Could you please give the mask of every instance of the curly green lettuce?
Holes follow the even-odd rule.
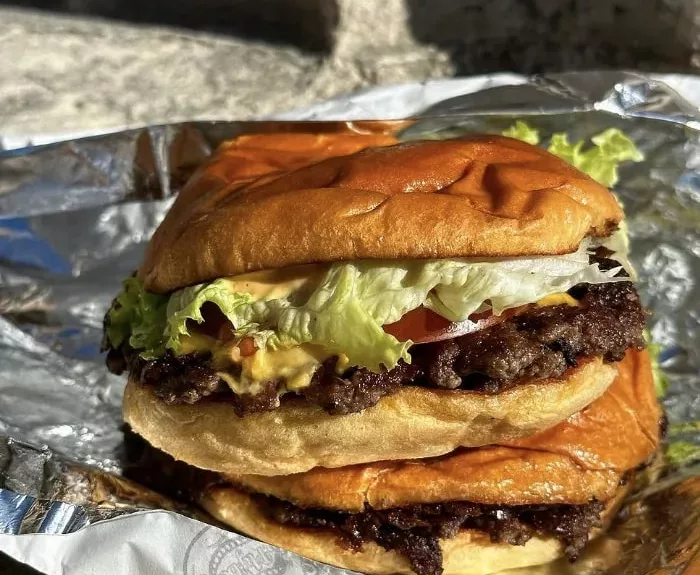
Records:
[[[122,291],[114,300],[106,317],[105,330],[107,338],[112,347],[117,348],[126,343],[135,350],[141,350],[144,357],[154,357],[162,354],[165,350],[165,343],[163,337],[166,321],[166,307],[169,297],[146,292],[141,281],[133,276],[124,281]]]
[[[530,126],[525,122],[518,120],[511,126],[502,132],[502,135],[523,141],[532,145],[537,145],[540,140],[538,131]]]
[[[492,260],[455,259],[387,261],[375,260],[332,264],[311,295],[301,302],[295,292],[281,298],[255,298],[250,294],[231,291],[230,283],[224,279],[178,290],[168,297],[145,293],[138,279],[130,278],[108,314],[107,336],[114,348],[128,339],[129,345],[148,358],[169,349],[182,354],[192,323],[203,323],[202,307],[207,303],[215,305],[231,323],[237,335],[254,337],[259,348],[272,349],[306,343],[316,344],[335,354],[345,353],[352,365],[362,365],[374,371],[395,366],[399,360],[410,361],[410,341],[400,341],[383,330],[382,326],[397,321],[411,310],[424,306],[452,321],[464,321],[474,312],[491,309],[498,315],[506,309],[530,303],[553,293],[563,292],[580,283],[603,283],[612,281],[619,268],[606,271],[589,262],[588,250],[591,244],[588,240],[573,254]]]

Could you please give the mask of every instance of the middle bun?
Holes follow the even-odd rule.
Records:
[[[274,411],[237,417],[233,406],[224,402],[203,402],[193,405],[168,405],[157,397],[150,388],[130,380],[124,395],[124,418],[133,430],[155,447],[193,466],[226,474],[284,475],[306,471],[315,467],[338,467],[381,460],[412,459],[442,455],[462,446],[473,447],[510,441],[548,429],[582,409],[603,394],[617,374],[616,364],[604,364],[601,358],[594,357],[579,362],[579,366],[566,372],[561,379],[546,379],[520,385],[494,396],[476,392],[405,387],[378,404],[359,413],[331,416],[319,407],[302,400],[290,400]]]
[[[252,475],[227,476],[233,484],[253,492],[271,495],[305,508],[321,508],[360,513],[368,505],[374,509],[384,509],[416,504],[460,500],[483,504],[519,505],[584,504],[593,499],[606,502],[615,493],[624,474],[649,458],[658,447],[660,410],[654,391],[653,380],[647,351],[630,351],[618,365],[619,375],[605,394],[590,405],[553,428],[528,438],[502,444],[458,451],[441,457],[414,461],[391,461],[333,469],[317,468],[305,473],[281,477],[264,477]]]

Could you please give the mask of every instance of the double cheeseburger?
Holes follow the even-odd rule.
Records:
[[[218,519],[247,534],[314,559],[368,573],[481,574],[551,561],[562,554],[574,560],[589,539],[608,524],[640,469],[657,450],[660,416],[644,340],[645,312],[634,287],[620,207],[609,190],[555,156],[521,141],[495,136],[398,144],[392,136],[371,134],[259,134],[228,141],[190,179],[149,244],[142,266],[125,284],[106,315],[104,345],[110,370],[130,374],[124,397],[124,416],[131,429],[180,470],[160,472]]]

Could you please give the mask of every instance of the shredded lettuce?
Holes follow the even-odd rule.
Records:
[[[628,228],[625,220],[620,222],[617,230],[607,238],[593,238],[590,243],[594,249],[599,246],[603,246],[612,252],[611,258],[620,263],[624,269],[628,272],[631,281],[637,281],[638,277],[636,272],[629,258],[629,241]]]
[[[614,186],[618,181],[618,168],[621,163],[627,161],[639,162],[643,160],[644,156],[631,139],[618,129],[610,128],[592,137],[591,141],[593,145],[586,148],[583,139],[570,144],[566,133],[556,133],[552,135],[548,151],[576,167],[603,185],[610,187]],[[539,144],[539,133],[522,121],[516,121],[514,125],[504,131],[503,135],[522,140],[532,144]]]
[[[125,283],[125,289],[109,313],[108,337],[115,348],[125,340],[130,328],[129,344],[135,349],[143,350],[142,355],[151,356],[167,348],[176,353],[183,353],[190,324],[203,322],[202,308],[207,302],[216,305],[232,324],[238,336],[252,336],[260,348],[272,349],[305,343],[319,344],[330,353],[346,354],[351,365],[362,365],[374,371],[395,366],[400,359],[409,362],[410,341],[400,341],[383,331],[382,326],[397,321],[411,310],[424,306],[453,321],[465,321],[473,312],[491,309],[498,315],[506,309],[533,302],[549,294],[566,291],[578,283],[603,283],[617,280],[613,277],[620,268],[602,272],[596,264],[589,264],[588,250],[591,244],[587,239],[576,252],[559,256],[501,259],[463,259],[391,261],[371,260],[333,264],[306,301],[298,301],[298,294],[272,299],[261,298],[256,300],[249,294],[231,291],[229,282],[224,279],[176,291],[169,298],[145,293],[139,281],[133,277]]]

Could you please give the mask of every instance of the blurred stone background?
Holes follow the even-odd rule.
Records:
[[[700,64],[700,0],[179,0],[0,0],[0,132],[14,134],[71,131],[188,119],[246,118],[291,109],[329,96],[371,85],[498,71],[530,73],[593,68],[624,68],[648,71],[694,71]]]

